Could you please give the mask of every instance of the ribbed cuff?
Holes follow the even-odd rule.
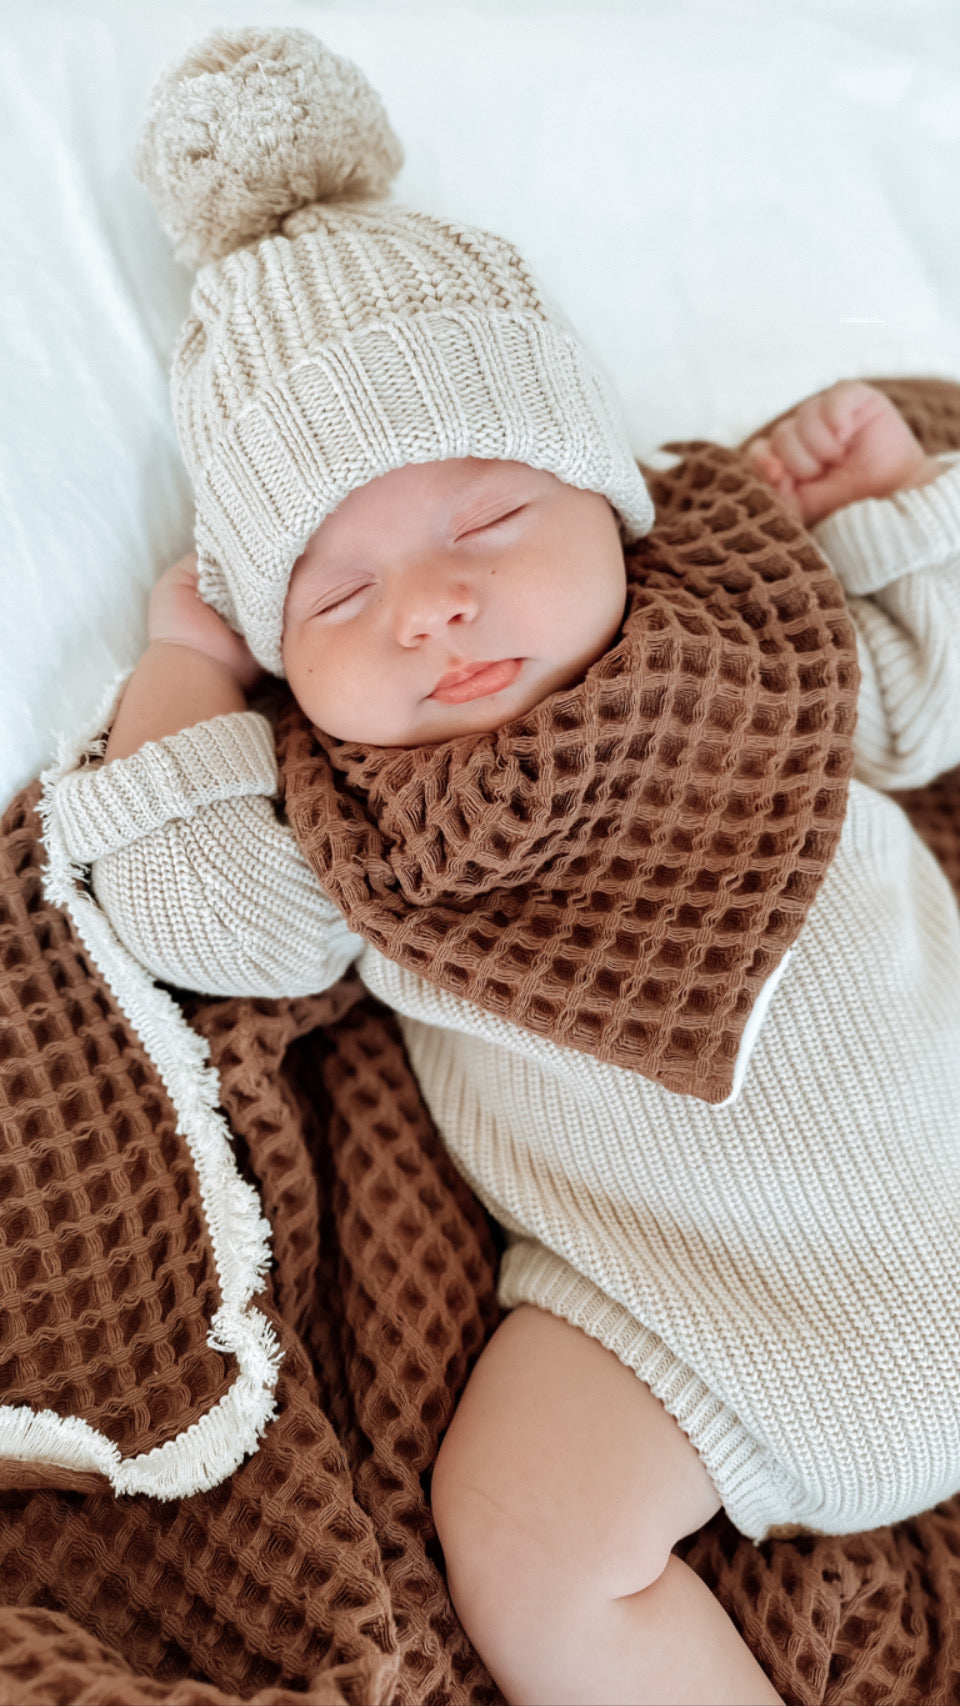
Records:
[[[863,597],[914,571],[938,566],[960,558],[960,453],[952,452],[936,458],[943,463],[944,473],[925,486],[914,487],[881,499],[871,498],[845,507],[812,528],[811,533],[849,594]]]
[[[525,1239],[507,1249],[502,1262],[498,1295],[502,1306],[510,1309],[525,1301],[566,1320],[600,1342],[641,1378],[685,1433],[701,1457],[726,1512],[737,1528],[753,1540],[760,1541],[775,1527],[805,1525],[797,1512],[805,1504],[801,1488],[775,1463],[722,1400],[657,1336],[587,1277],[576,1272],[562,1257]]]
[[[58,783],[52,801],[71,859],[83,865],[133,842],[172,819],[189,819],[213,802],[251,795],[274,795],[278,786],[278,769],[272,729],[267,717],[255,712],[233,712],[203,722],[142,746],[137,752],[104,765],[71,771]]]

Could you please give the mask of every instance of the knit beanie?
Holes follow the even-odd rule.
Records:
[[[515,247],[498,236],[397,206],[385,198],[404,158],[380,100],[359,70],[303,29],[214,31],[160,77],[151,95],[136,167],[181,258],[198,268],[189,313],[174,354],[172,394],[179,441],[195,489],[199,594],[244,636],[259,664],[280,676],[284,601],[293,566],[320,523],[354,489],[402,465],[465,457],[516,460],[549,472],[570,485],[605,495],[617,513],[625,544],[649,532],[655,515],[614,401],[566,320],[546,299]]]

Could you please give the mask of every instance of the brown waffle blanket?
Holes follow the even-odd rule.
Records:
[[[0,1705],[262,1702],[262,1706],[476,1706],[499,1698],[451,1611],[426,1501],[430,1465],[472,1361],[495,1322],[496,1237],[445,1157],[425,1113],[390,1017],[347,983],[323,997],[280,1002],[179,998],[185,1015],[207,1040],[244,1175],[257,1186],[272,1228],[275,1265],[259,1304],[283,1344],[276,1415],[257,1451],[220,1485],[176,1502],[115,1493],[100,1475],[7,1460],[0,1474]],[[130,1457],[183,1432],[228,1390],[236,1371],[206,1340],[219,1292],[195,1174],[158,1072],[64,913],[43,899],[36,784],[13,803],[0,826],[0,1384],[4,1404],[86,1418]],[[756,1548],[719,1517],[682,1549],[732,1614],[790,1706],[954,1706],[960,1698],[960,1498],[912,1522],[857,1537],[775,1541]],[[960,446],[960,387],[927,381],[886,385],[930,450]],[[960,784],[955,777],[904,799],[960,891]],[[658,506],[683,501],[682,469],[650,477]]]

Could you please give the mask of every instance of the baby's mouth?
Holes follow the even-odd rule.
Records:
[[[519,675],[523,659],[514,658],[490,662],[480,662],[464,666],[443,676],[433,691],[428,697],[443,704],[458,704],[497,693],[511,686]]]

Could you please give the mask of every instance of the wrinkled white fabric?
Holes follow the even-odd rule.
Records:
[[[954,0],[777,0],[480,0],[268,0],[252,20],[310,28],[368,72],[408,153],[396,196],[412,206],[502,232],[516,243],[613,382],[639,456],[670,438],[701,436],[731,444],[803,395],[845,376],[960,373],[960,69]],[[0,806],[53,757],[57,736],[87,726],[110,680],[134,664],[143,644],[148,587],[192,542],[191,495],[176,445],[168,394],[169,358],[187,307],[191,274],[177,263],[131,167],[148,91],[159,69],[208,28],[251,23],[250,0],[166,0],[158,7],[113,0],[0,0],[0,208],[4,233],[0,274]]]

